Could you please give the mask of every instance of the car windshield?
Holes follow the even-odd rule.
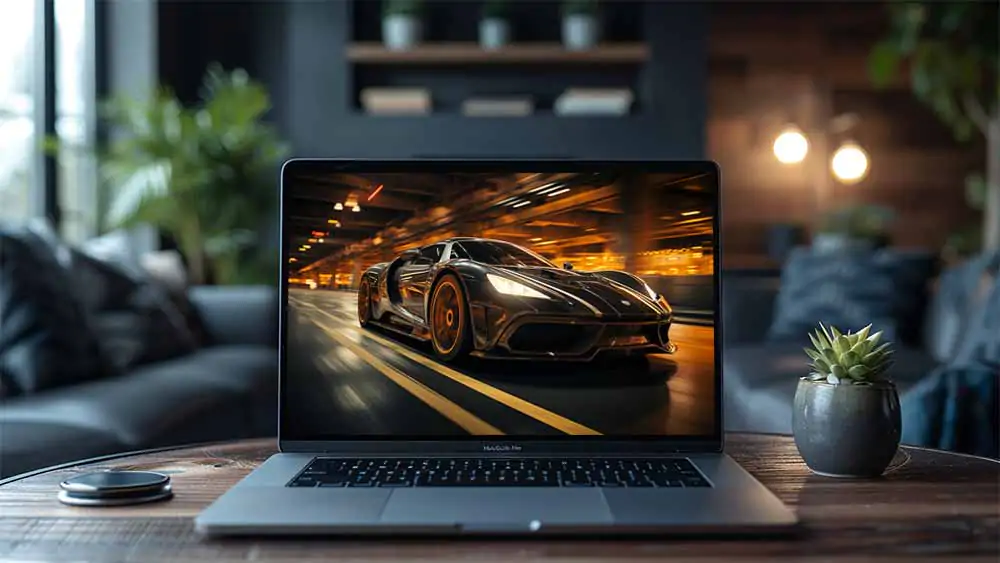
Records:
[[[520,267],[556,267],[551,263],[537,255],[512,244],[493,241],[464,241],[455,245],[460,248],[459,253],[468,255],[469,258],[477,262],[493,265]]]

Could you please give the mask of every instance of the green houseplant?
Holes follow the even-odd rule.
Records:
[[[509,3],[505,0],[488,0],[483,4],[479,26],[479,37],[481,47],[485,49],[494,49],[501,48],[510,42]]]
[[[562,34],[564,46],[571,50],[583,50],[593,48],[600,39],[599,4],[598,0],[565,0],[562,4]]]
[[[423,18],[425,6],[423,0],[384,0],[382,12],[382,27],[383,41],[387,48],[394,50],[403,50],[411,48],[420,42],[423,37]]]
[[[270,107],[268,91],[240,69],[228,72],[213,63],[204,76],[201,103],[187,108],[169,91],[162,88],[146,102],[117,97],[104,104],[104,114],[113,130],[120,134],[113,142],[97,151],[107,206],[103,223],[108,228],[150,225],[172,236],[186,256],[191,283],[273,283],[278,271],[261,243],[277,207],[276,171],[287,150],[273,129],[262,120]]]
[[[982,227],[982,246],[988,250],[1000,249],[1000,81],[1000,46],[998,42],[998,4],[994,2],[896,2],[890,3],[890,24],[887,35],[873,47],[869,59],[870,73],[876,85],[885,86],[897,80],[901,66],[908,65],[910,86],[915,96],[929,107],[946,124],[950,126],[960,141],[986,139],[986,174],[969,176],[966,185],[967,199],[972,207],[985,212]]]
[[[889,230],[895,216],[891,209],[876,205],[857,205],[835,209],[825,214],[822,218],[813,242],[813,247],[820,251],[831,251],[852,250],[871,251],[886,246],[889,242],[890,235]]]
[[[821,323],[810,337],[813,346],[805,348],[810,372],[799,380],[794,400],[792,425],[795,443],[804,460],[811,470],[822,475],[840,477],[875,477],[883,474],[898,449],[901,433],[901,417],[897,389],[887,375],[892,363],[892,343],[882,341],[882,332],[873,333],[871,324],[856,332],[844,332]]]

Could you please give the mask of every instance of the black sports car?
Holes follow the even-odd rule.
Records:
[[[453,238],[420,248],[408,250],[392,261],[373,265],[362,275],[358,295],[358,318],[362,327],[376,325],[431,342],[436,355],[446,361],[464,355],[505,358],[588,360],[607,350],[674,353],[676,347],[668,338],[673,313],[669,304],[638,277],[622,271],[581,272],[559,267],[531,251],[504,241],[476,238]]]

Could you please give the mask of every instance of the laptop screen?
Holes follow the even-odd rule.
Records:
[[[292,161],[283,171],[282,206],[285,315],[282,330],[282,440],[455,440],[505,436],[520,439],[717,439],[720,434],[718,356],[716,349],[718,176],[713,164],[567,163],[347,163],[336,161]]]

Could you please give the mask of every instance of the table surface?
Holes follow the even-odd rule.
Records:
[[[728,439],[727,451],[798,513],[806,528],[802,538],[741,540],[689,539],[494,539],[206,539],[193,530],[191,518],[277,449],[272,439],[137,454],[41,472],[0,486],[0,558],[22,560],[71,558],[75,561],[294,561],[299,562],[349,560],[369,561],[538,560],[636,561],[641,560],[770,562],[789,555],[799,561],[859,561],[891,556],[907,561],[997,561],[1000,550],[1000,467],[995,461],[931,450],[904,447],[885,476],[874,480],[840,480],[816,476],[808,472],[789,437],[735,434]],[[169,502],[120,508],[80,508],[61,505],[55,499],[59,481],[80,472],[109,469],[142,469],[170,473],[176,495]]]

